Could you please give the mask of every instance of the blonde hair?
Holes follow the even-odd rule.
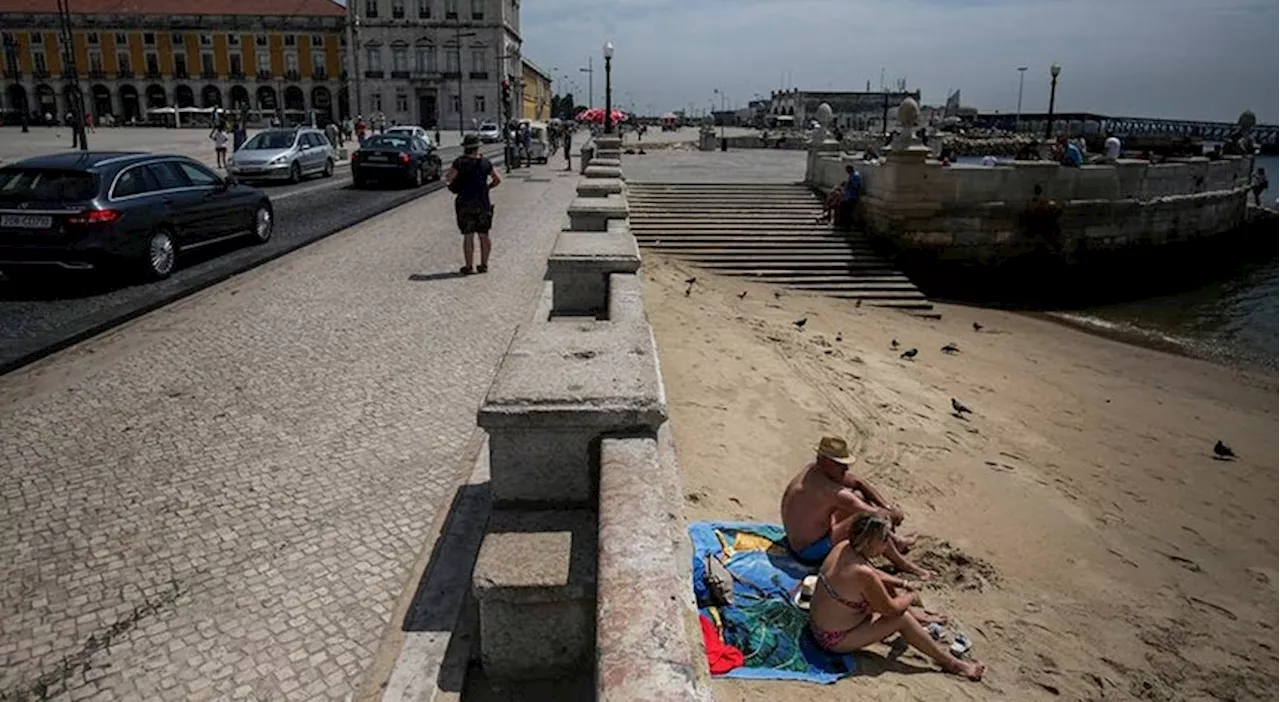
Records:
[[[875,541],[887,539],[891,529],[889,521],[878,515],[867,513],[856,516],[852,523],[848,540],[849,545],[855,552],[865,556],[865,550],[867,546]]]

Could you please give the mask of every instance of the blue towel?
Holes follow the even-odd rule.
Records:
[[[723,641],[743,651],[745,664],[721,677],[733,678],[798,680],[829,684],[852,673],[855,665],[852,655],[832,654],[820,649],[807,628],[808,613],[792,604],[792,596],[805,576],[817,573],[817,569],[797,562],[788,550],[783,527],[774,524],[734,522],[696,522],[688,527],[693,546],[693,588],[700,612],[720,625]],[[721,557],[725,552],[725,543],[734,553],[723,561],[734,577],[734,606],[714,606],[705,583],[706,556]]]

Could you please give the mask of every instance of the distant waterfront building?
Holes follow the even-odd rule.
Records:
[[[834,117],[833,125],[845,129],[880,129],[886,105],[890,112],[890,126],[892,126],[897,106],[909,95],[919,101],[920,91],[869,92],[865,91],[807,91],[796,89],[788,91],[775,91],[771,93],[766,121],[772,117],[774,122],[792,122],[802,129],[813,118],[819,105],[826,103],[830,105]]]
[[[550,75],[535,64],[527,60],[522,60],[522,82],[519,87],[522,95],[520,118],[538,121],[548,120],[551,116],[552,80]]]
[[[378,113],[395,122],[445,130],[463,128],[470,131],[479,122],[499,120],[503,113],[501,83],[510,80],[512,105],[505,106],[513,116],[525,99],[518,88],[522,75],[519,0],[348,0],[348,9],[358,50],[352,55],[353,89],[361,102],[356,111],[367,118]]]
[[[107,114],[126,121],[148,119],[148,110],[167,107],[209,107],[257,109],[271,115],[283,108],[295,122],[314,109],[319,117],[336,117],[341,90],[342,30],[345,10],[329,0],[292,0],[286,4],[254,0],[219,0],[215,3],[182,2],[175,0],[76,0],[71,2],[75,64],[85,108],[99,121]],[[22,110],[63,116],[74,104],[69,64],[60,35],[56,0],[0,0],[0,24],[4,50],[4,84],[0,107],[5,115],[15,116]]]

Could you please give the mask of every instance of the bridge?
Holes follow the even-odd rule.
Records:
[[[1238,128],[1235,123],[1106,116],[1092,113],[1054,113],[1055,133],[1088,136],[1104,135],[1109,131],[1122,138],[1135,139],[1157,139],[1223,142]],[[1004,130],[1042,133],[1049,115],[1045,113],[1024,113],[1020,115],[1005,113],[978,114],[973,121],[975,127]],[[1278,137],[1277,125],[1254,125],[1252,135],[1256,144],[1275,153]]]

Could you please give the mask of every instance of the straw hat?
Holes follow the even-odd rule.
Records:
[[[846,465],[852,465],[857,459],[850,453],[848,442],[843,438],[827,436],[821,439],[816,449],[817,455],[824,458]]]

